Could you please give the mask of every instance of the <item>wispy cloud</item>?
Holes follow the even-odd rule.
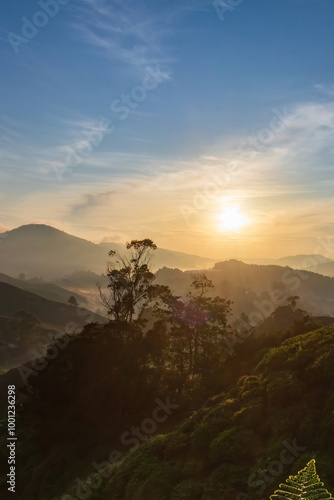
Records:
[[[40,219],[40,207],[43,207],[43,217],[50,222],[56,218],[60,227],[84,236],[85,230],[93,234],[96,242],[111,234],[120,234],[126,238],[144,235],[150,235],[160,241],[160,246],[170,247],[167,239],[185,241],[185,248],[191,248],[199,237],[207,240],[207,246],[217,232],[215,217],[227,199],[233,200],[244,209],[252,220],[252,224],[243,234],[244,241],[256,241],[272,244],[279,239],[280,245],[295,238],[303,242],[306,234],[310,245],[321,232],[332,228],[332,205],[326,197],[326,189],[331,191],[334,186],[334,176],[332,172],[332,160],[334,149],[334,102],[312,102],[293,105],[288,115],[288,125],[275,134],[274,138],[257,153],[253,160],[243,162],[236,175],[231,175],[229,182],[223,182],[213,196],[209,195],[208,201],[202,210],[195,210],[194,215],[189,222],[184,221],[179,209],[180,203],[193,207],[194,196],[202,195],[209,183],[214,184],[214,179],[220,176],[223,180],[226,168],[237,154],[238,145],[248,138],[239,136],[228,140],[222,138],[217,144],[203,145],[202,155],[196,157],[170,158],[149,154],[139,154],[122,151],[97,150],[92,157],[84,159],[77,176],[73,176],[72,182],[61,186],[57,182],[49,183],[48,192],[35,192],[9,205],[11,214],[18,219],[23,213],[30,221]],[[61,151],[47,148],[39,153],[39,160],[35,164],[35,176],[47,157],[52,160]],[[83,117],[68,122],[68,129],[91,127],[95,124]],[[253,253],[261,254],[257,246]]]
[[[111,190],[106,192],[96,192],[92,194],[88,193],[84,195],[82,200],[71,206],[70,211],[70,217],[80,217],[84,215],[88,211],[95,207],[103,205],[110,202],[111,197],[113,193]]]
[[[332,84],[315,84],[314,86],[316,89],[317,90],[323,94],[324,94],[329,97],[332,98],[334,97],[334,85]]]
[[[164,39],[173,33],[146,5],[146,9],[142,3],[119,2],[115,0],[108,2],[104,0],[83,0],[80,5],[74,6],[74,20],[71,26],[83,41],[97,48],[109,60],[118,61],[133,68],[142,69],[149,64],[169,64],[173,60],[163,43]]]

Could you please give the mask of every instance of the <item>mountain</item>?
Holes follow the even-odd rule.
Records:
[[[108,251],[113,249],[124,253],[125,246],[118,243],[106,243],[96,244],[81,238],[76,237],[49,226],[37,224],[31,224],[0,234],[0,272],[14,276],[24,273],[29,277],[40,276],[46,279],[57,279],[62,278],[76,271],[90,271],[100,274],[105,272],[108,258]],[[215,261],[194,255],[190,255],[180,252],[176,252],[169,250],[159,249],[155,252],[153,266],[156,269],[164,265],[176,267],[183,269],[199,269],[213,265]]]
[[[36,294],[46,299],[58,302],[67,303],[70,296],[74,296],[78,303],[79,304],[86,304],[87,302],[86,298],[79,294],[69,290],[67,290],[53,283],[41,282],[36,281],[32,280],[26,280],[16,279],[6,275],[0,272],[0,282],[6,283],[12,285],[16,287]]]
[[[334,315],[334,279],[309,271],[295,270],[291,268],[274,265],[265,265],[247,264],[234,259],[217,263],[213,268],[205,271],[206,276],[211,279],[215,287],[212,293],[233,300],[232,309],[235,318],[244,312],[253,317],[254,322],[258,322],[269,316],[278,306],[286,304],[289,296],[299,295],[298,306],[313,315]],[[162,268],[157,274],[157,283],[164,285],[169,285],[175,294],[183,296],[190,291],[192,276],[195,272],[185,272],[175,269]]]
[[[302,255],[290,256],[284,257],[276,260],[275,264],[290,267],[294,269],[301,269],[310,270],[315,272],[319,272],[318,269],[321,264],[326,264],[332,260],[319,254],[306,255]]]
[[[270,258],[249,258],[239,259],[245,263],[261,265],[274,265],[287,266],[294,269],[300,269],[309,270],[315,272],[320,272],[319,270],[322,265],[327,263],[332,262],[331,259],[319,254],[301,254],[299,255],[291,256],[287,256],[280,258],[276,259]]]
[[[217,260],[206,258],[191,254],[158,248],[154,253],[154,258],[152,262],[152,269],[156,270],[164,266],[173,267],[186,270],[207,268],[213,265]],[[124,245],[116,244],[111,242],[107,243],[99,243],[99,246],[105,248],[107,253],[111,248],[114,248],[121,253],[124,252]]]
[[[330,276],[333,277],[334,275],[334,262],[332,261],[327,263],[321,264],[317,267],[317,272],[326,276]]]
[[[81,308],[67,304],[51,301],[33,293],[21,289],[6,283],[0,282],[0,316],[11,316],[21,311],[25,311],[35,316],[42,324],[50,326],[55,329],[63,332],[67,329],[79,328],[90,322],[106,322],[105,318],[94,313],[85,308]]]
[[[76,270],[87,269],[100,272],[104,269],[107,256],[103,250],[93,243],[70,235],[49,226],[31,224],[3,233],[0,240],[0,271],[6,274],[17,276],[22,273],[29,277],[40,276],[44,278],[51,278],[62,277]]]
[[[98,244],[68,234],[52,227],[40,224],[29,224],[0,234],[0,272],[12,276],[16,277],[23,273],[29,278],[38,276],[48,280],[61,279],[76,272],[90,271],[99,275],[105,272],[107,263],[109,250],[113,249],[123,254],[125,248],[124,244],[105,242]],[[199,270],[213,267],[217,260],[159,248],[154,252],[153,271],[163,267],[176,268],[183,270]],[[244,259],[245,263],[255,264],[288,266],[295,269],[306,269],[327,275],[334,275],[334,266],[329,259],[321,255],[298,255],[285,257],[278,259]]]

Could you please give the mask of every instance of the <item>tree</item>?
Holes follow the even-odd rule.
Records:
[[[111,321],[124,322],[128,324],[139,323],[141,322],[144,311],[158,299],[159,295],[164,287],[158,285],[154,285],[155,275],[150,269],[153,251],[155,251],[157,247],[150,238],[141,240],[133,240],[129,243],[126,243],[127,252],[124,256],[112,250],[108,255],[113,259],[108,263],[107,272],[107,276],[109,280],[107,287],[108,291],[104,292],[99,284],[98,287],[102,303],[107,309],[107,313],[110,317]]]
[[[30,313],[25,311],[19,311],[13,315],[14,322],[11,326],[11,333],[16,336],[15,341],[20,347],[27,348],[31,348],[34,344],[45,341],[45,336],[43,334],[40,321],[34,316]]]
[[[293,310],[294,309],[296,308],[296,301],[300,299],[300,297],[296,295],[294,296],[290,296],[287,298],[287,302],[289,303]]]
[[[68,303],[71,305],[78,306],[78,303],[75,297],[74,296],[70,296],[68,300]]]
[[[177,297],[172,297],[170,304],[171,313],[169,317],[171,345],[170,352],[171,362],[181,373],[200,373],[209,372],[216,368],[225,355],[225,347],[224,338],[229,330],[227,319],[230,312],[230,301],[218,297],[206,296],[214,287],[211,281],[204,274],[194,275],[190,291],[184,301]]]

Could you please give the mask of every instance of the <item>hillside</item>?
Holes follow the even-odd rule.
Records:
[[[9,316],[0,316],[0,373],[4,373],[13,367],[18,366],[36,357],[41,356],[45,353],[48,346],[52,343],[54,339],[62,336],[59,332],[50,328],[43,327],[39,321],[31,314],[22,311]]]
[[[32,314],[42,323],[50,325],[64,332],[67,325],[76,325],[77,329],[92,321],[105,322],[105,318],[94,313],[84,308],[80,308],[66,304],[48,300],[44,298],[6,283],[0,282],[0,316],[11,316],[20,311],[25,311]]]
[[[334,323],[334,317],[324,316],[310,316],[307,312],[302,310],[297,307],[291,307],[289,304],[284,306],[280,306],[258,326],[251,329],[252,335],[262,338],[272,338],[276,336],[280,340],[326,326],[328,326]]]
[[[327,262],[329,263],[320,264],[317,269],[317,272],[327,276],[334,276],[334,262]]]
[[[319,254],[305,255],[307,254],[300,254],[302,255],[289,256],[278,259],[275,262],[276,265],[286,266],[290,267],[294,269],[301,269],[308,270],[316,272],[320,272],[319,269],[321,265],[331,262],[331,259]]]
[[[239,259],[243,262],[249,264],[266,265],[270,265],[287,266],[294,269],[307,270],[323,274],[321,270],[323,265],[324,266],[327,264],[333,264],[332,259],[320,254],[301,254],[297,255],[292,255],[274,259],[275,258],[245,258]]]
[[[38,295],[46,299],[63,303],[67,303],[70,296],[74,296],[79,304],[83,305],[87,303],[87,299],[83,296],[75,292],[73,292],[53,283],[42,282],[38,282],[33,280],[26,280],[16,279],[6,275],[0,272],[0,282],[6,283],[12,285],[16,287]]]
[[[334,400],[332,390],[332,383],[334,372],[334,327],[329,327],[290,339],[277,348],[271,349],[256,366],[254,365],[247,376],[243,376],[229,389],[209,400],[174,431],[151,438],[147,443],[143,444],[121,464],[110,468],[106,473],[109,477],[98,492],[91,486],[91,499],[118,500],[145,500],[149,498],[163,500],[233,500],[243,493],[255,500],[267,499],[280,482],[291,473],[296,473],[310,458],[317,458],[318,473],[330,488],[334,487],[333,469],[334,465]],[[284,453],[286,461],[279,462]]]
[[[25,273],[27,277],[32,278],[36,276],[46,279],[60,279],[76,271],[90,271],[100,274],[105,272],[109,249],[124,252],[124,244],[110,242],[98,244],[68,234],[52,227],[40,224],[31,224],[0,234],[0,272],[13,276],[17,276],[21,273]],[[176,266],[183,269],[202,268],[214,265],[214,260],[169,250],[158,249],[155,255],[154,264],[155,269],[164,266]]]
[[[295,270],[291,268],[274,265],[265,265],[247,264],[237,260],[234,259],[217,263],[213,268],[205,271],[205,275],[213,282],[215,288],[213,293],[223,297],[228,297],[233,303],[232,308],[235,319],[243,313],[253,317],[255,322],[262,320],[270,315],[278,306],[286,304],[286,299],[292,295],[300,296],[299,307],[314,315],[334,315],[334,279],[323,275],[308,271]],[[170,286],[173,292],[182,296],[189,292],[192,276],[197,271],[189,272],[183,272],[179,270],[163,268],[157,272],[157,282]]]
[[[81,268],[101,271],[106,260],[106,253],[93,243],[70,235],[49,226],[32,224],[13,229],[1,235],[0,256],[0,271],[6,274],[17,276],[21,273],[25,273],[27,277],[40,276],[47,279],[65,275]]]
[[[164,500],[231,500],[241,493],[247,493],[251,499],[266,500],[283,477],[302,468],[308,459],[316,458],[320,476],[333,490],[334,432],[332,383],[334,372],[334,327],[328,327],[291,338],[280,344],[275,336],[265,339],[250,337],[237,347],[233,356],[228,356],[210,384],[198,387],[199,381],[189,379],[183,391],[179,392],[171,378],[150,362],[156,349],[154,339],[127,338],[118,326],[89,326],[38,373],[32,368],[34,376],[28,375],[29,391],[16,369],[0,377],[0,391],[5,390],[10,380],[17,385],[18,402],[22,404],[17,423],[21,448],[18,465],[21,477],[17,498],[24,500],[60,500],[66,491],[76,499],[85,490],[93,500],[143,500],[157,498]],[[278,461],[284,445],[290,449],[295,442],[303,449],[281,469],[280,475],[270,474],[268,482],[260,479],[258,471],[265,470],[274,460]],[[116,460],[127,456],[125,461],[111,470],[107,460]],[[94,473],[100,486],[96,487],[84,479]],[[171,406],[166,418],[155,409],[165,407],[164,403]],[[152,415],[157,415],[156,425],[151,426]],[[149,437],[136,451],[133,447]]]

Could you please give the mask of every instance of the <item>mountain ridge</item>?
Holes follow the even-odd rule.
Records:
[[[28,268],[28,274],[39,276],[41,272],[48,278],[62,277],[75,271],[90,270],[99,274],[105,271],[109,250],[114,249],[120,252],[124,251],[124,244],[113,242],[105,242],[95,243],[87,239],[72,235],[64,231],[45,224],[27,224],[0,234],[0,272],[8,274],[27,272],[23,267]],[[286,256],[276,259],[265,258],[237,259],[247,264],[288,266],[297,269],[303,269],[326,274],[326,273],[334,275],[334,261],[320,254],[297,254],[299,255]],[[158,248],[155,253],[155,261],[153,265],[155,270],[165,266],[189,270],[206,269],[212,267],[216,262],[234,259],[217,259],[162,248]],[[33,265],[26,260],[24,254],[16,245],[21,246],[23,242],[31,246],[33,250],[41,256],[39,267],[37,262]],[[54,261],[57,276],[52,276],[50,269],[45,263],[45,255],[49,252]],[[4,253],[2,248],[10,245],[11,257],[17,258],[15,264]],[[61,265],[58,258],[61,256],[70,263]],[[58,245],[57,252],[53,253],[52,245]],[[6,269],[6,265],[11,269],[10,273]],[[21,267],[18,271],[18,262],[20,262]],[[51,248],[46,242],[52,242]],[[43,258],[42,251],[44,247],[45,252]],[[34,245],[31,240],[35,241]]]

